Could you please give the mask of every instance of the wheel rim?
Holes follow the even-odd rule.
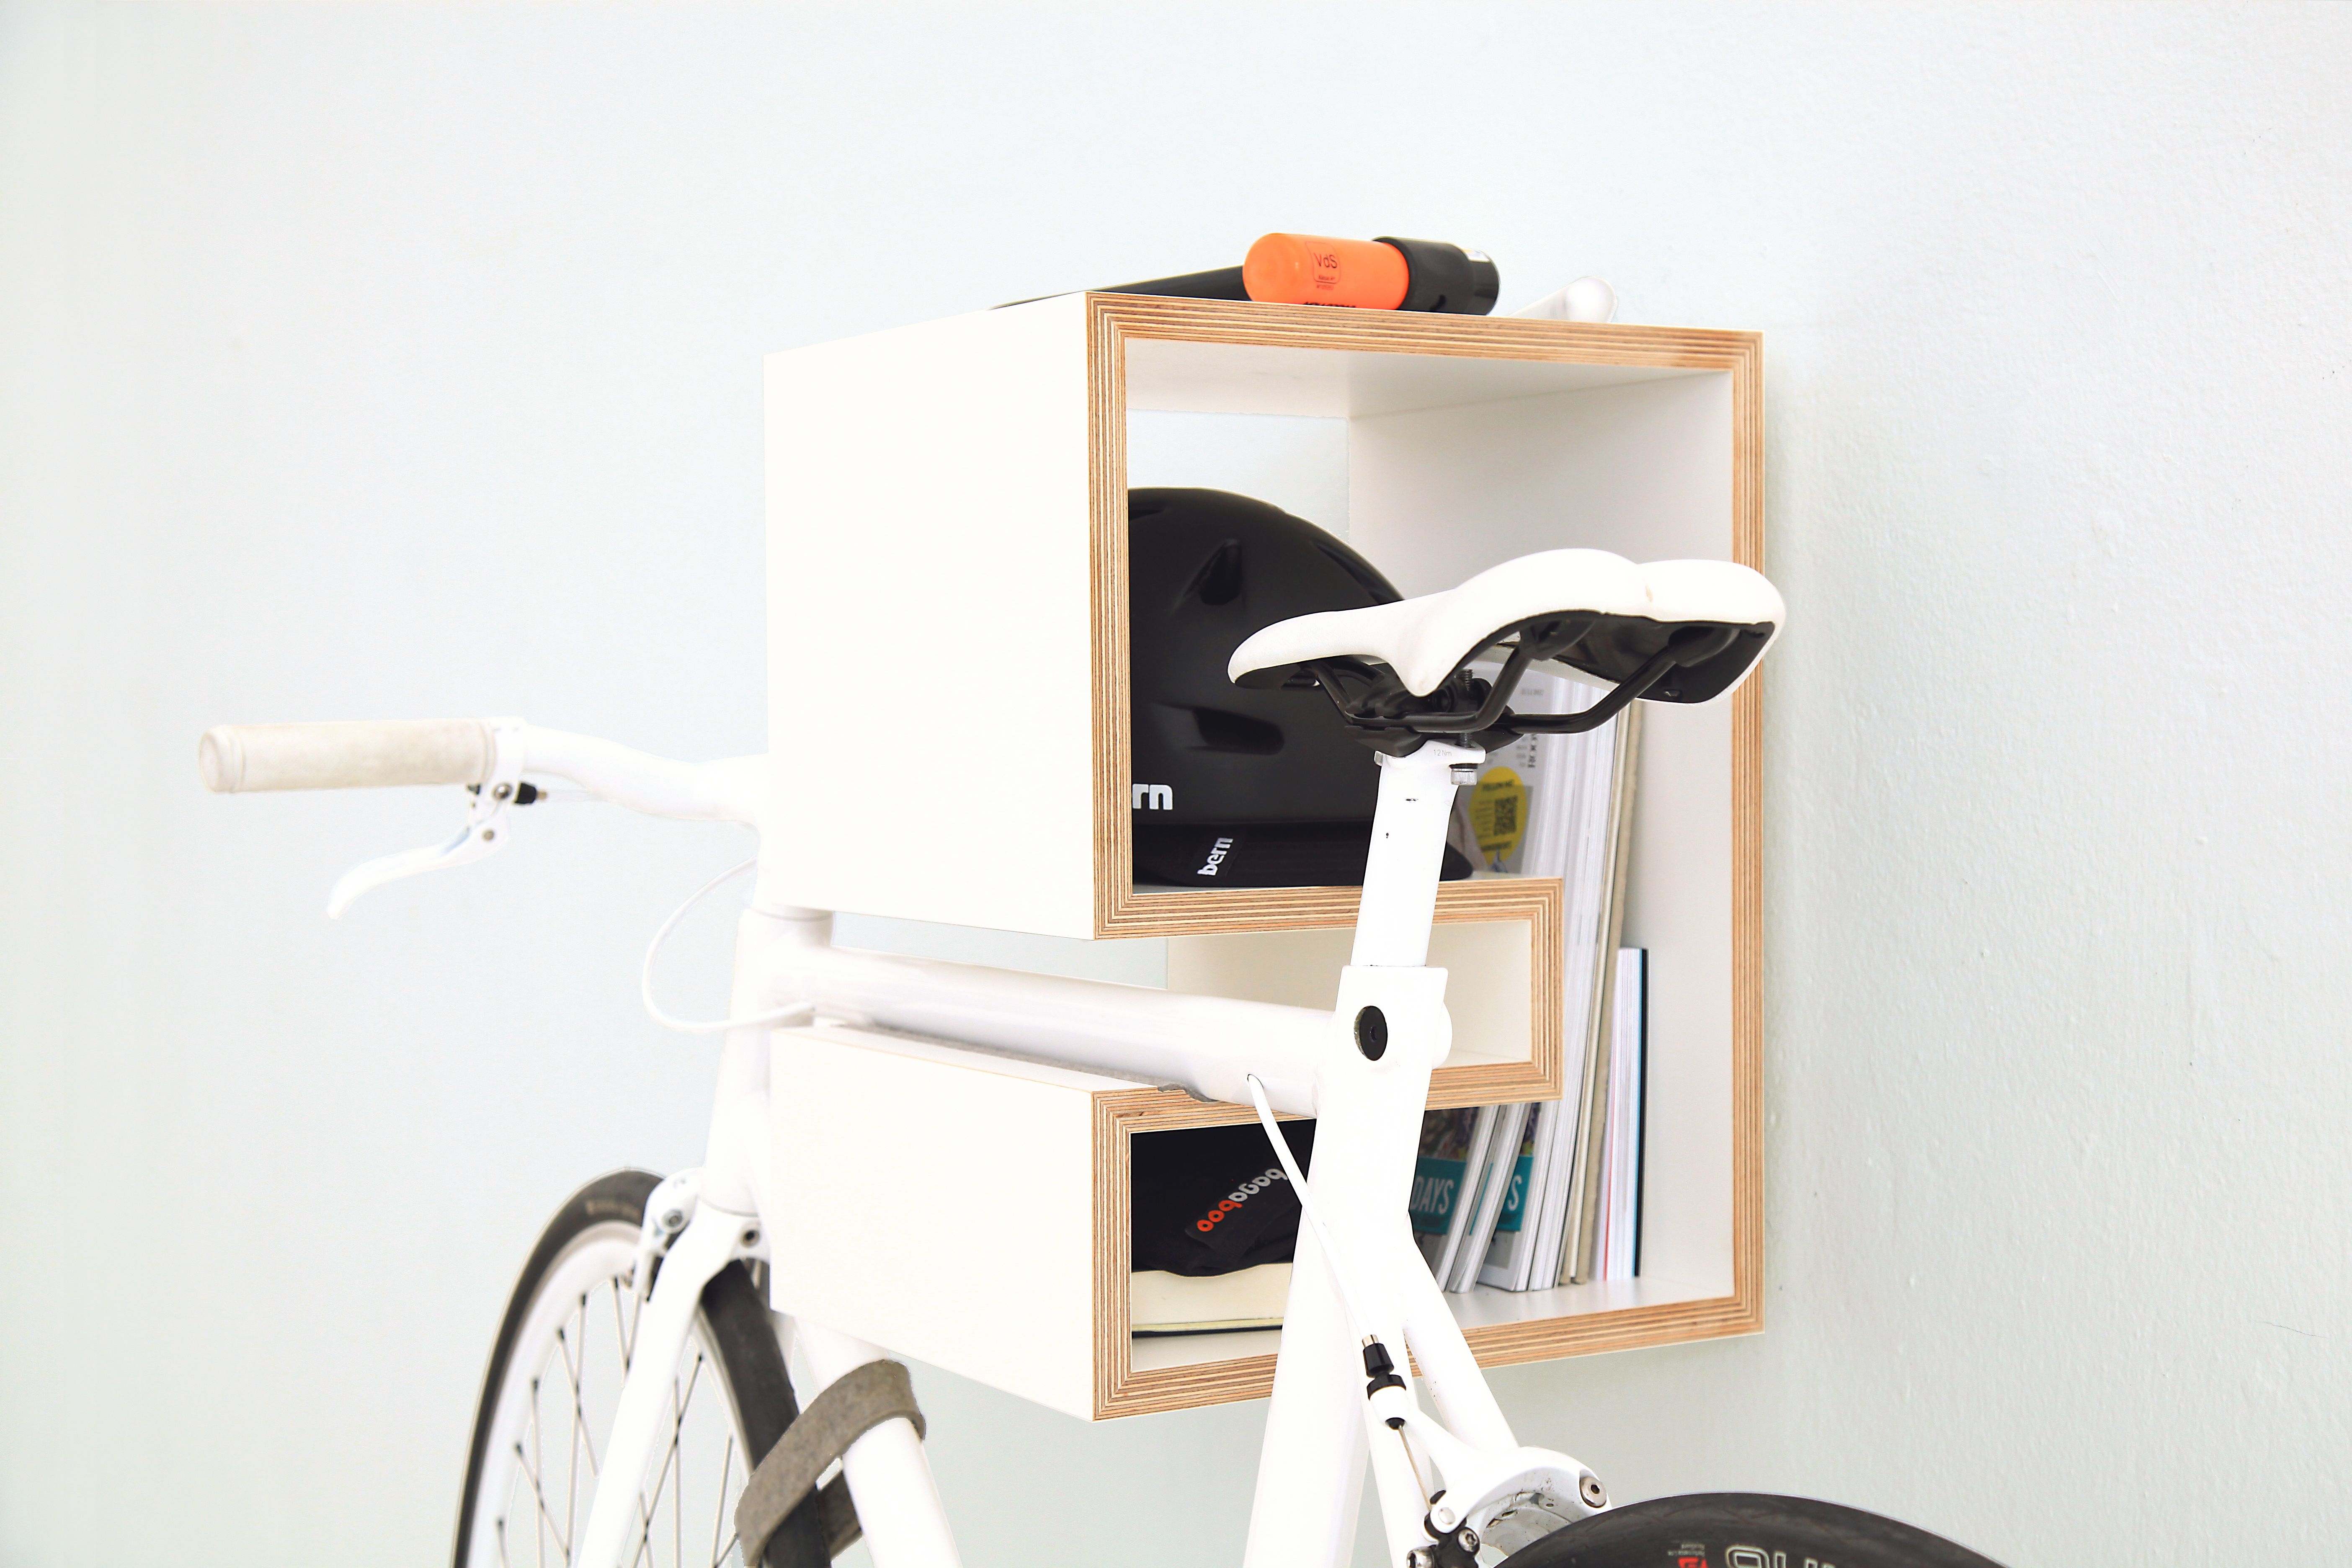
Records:
[[[485,1455],[467,1557],[468,1568],[554,1568],[571,1563],[600,1480],[607,1435],[631,1360],[641,1302],[632,1284],[638,1228],[615,1223],[586,1229],[551,1264],[509,1355]],[[741,1568],[731,1516],[748,1474],[741,1429],[722,1365],[699,1314],[672,1374],[653,1456],[639,1486],[620,1568]]]

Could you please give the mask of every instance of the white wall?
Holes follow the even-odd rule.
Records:
[[[1497,1380],[1522,1434],[1587,1458],[1623,1497],[1722,1487],[1811,1491],[1916,1519],[2018,1564],[2267,1562],[2343,1534],[2352,1432],[2347,904],[2352,438],[2352,13],[2332,9],[1199,8],[957,13],[673,5],[0,8],[0,1564],[427,1563],[446,1550],[472,1390],[503,1290],[545,1210],[586,1173],[693,1159],[710,1047],[659,1036],[633,1006],[638,944],[672,900],[736,850],[728,834],[583,811],[534,825],[509,857],[376,896],[331,926],[318,906],[342,863],[437,834],[451,807],[438,796],[211,799],[194,783],[193,739],[220,720],[514,711],[688,756],[761,745],[760,353],[1041,291],[1226,262],[1265,228],[1454,237],[1496,254],[1511,304],[1589,271],[1616,282],[1629,320],[1766,331],[1772,566],[1796,616],[1769,678],[1769,1331],[1757,1338],[1514,1370]],[[1232,1560],[1262,1405],[1087,1428],[929,1375],[936,1463],[973,1563]],[[714,1001],[718,925],[672,984]]]

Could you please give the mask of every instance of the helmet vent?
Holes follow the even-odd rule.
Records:
[[[1323,554],[1349,574],[1365,592],[1371,604],[1395,603],[1401,596],[1389,582],[1351,550],[1318,540],[1316,546]]]
[[[1214,550],[1197,570],[1180,599],[1196,597],[1206,605],[1222,605],[1233,603],[1242,595],[1244,546],[1238,539],[1226,539]]]
[[[1196,708],[1191,710],[1198,729],[1201,749],[1223,752],[1269,756],[1281,751],[1283,744],[1283,732],[1279,726],[1247,715],[1213,709]]]

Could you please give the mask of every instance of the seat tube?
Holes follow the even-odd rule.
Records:
[[[1456,798],[1454,768],[1475,769],[1485,752],[1431,741],[1407,759],[1383,758],[1380,808],[1352,957],[1353,964],[1376,967],[1425,965],[1446,830]],[[1395,1308],[1407,1321],[1406,1335],[1439,1415],[1458,1436],[1490,1446],[1510,1447],[1510,1431],[1442,1295],[1407,1233],[1390,1239],[1392,1256],[1407,1266]]]
[[[1407,1297],[1394,1278],[1402,1258],[1425,1269],[1410,1240],[1407,1207],[1420,1120],[1432,1070],[1451,1046],[1439,973],[1424,966],[1453,797],[1453,766],[1475,763],[1482,752],[1433,742],[1405,759],[1382,759],[1378,805],[1351,963],[1342,976],[1339,1007],[1326,1032],[1316,1067],[1318,1127],[1310,1187],[1331,1231],[1357,1310],[1402,1360]],[[1246,1559],[1247,1568],[1339,1568],[1350,1559],[1366,1454],[1365,1381],[1357,1338],[1314,1233],[1302,1227],[1261,1458]],[[1356,1022],[1369,1009],[1386,1021],[1378,1052],[1364,1048]]]
[[[1377,806],[1350,962],[1356,966],[1421,967],[1425,963],[1447,828],[1455,802],[1454,767],[1474,767],[1485,757],[1482,751],[1431,741],[1405,758],[1382,755]]]

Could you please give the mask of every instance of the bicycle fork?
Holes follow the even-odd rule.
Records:
[[[629,1361],[575,1568],[618,1568],[651,1521],[643,1517],[640,1489],[671,1402],[676,1397],[675,1373],[706,1285],[736,1258],[756,1256],[762,1241],[757,1215],[730,1210],[706,1200],[694,1205],[691,1215],[663,1255],[653,1289],[638,1318]],[[640,1247],[640,1271],[651,1266],[651,1247]],[[649,1205],[648,1227],[660,1224],[657,1206]]]
[[[625,1377],[574,1568],[615,1568],[635,1561],[647,1523],[637,1500],[645,1479],[653,1468],[676,1392],[674,1373],[691,1331],[703,1290],[719,1271],[738,1260],[769,1256],[759,1209],[766,1186],[766,1121],[769,1095],[769,1028],[755,1025],[728,1031],[721,1053],[709,1146],[702,1167],[667,1179],[649,1204],[636,1278],[653,1269],[653,1286],[638,1319]],[[919,1438],[906,1421],[893,1419],[859,1436],[842,1458],[853,1496],[888,1500],[887,1508],[869,1508],[861,1521],[876,1562],[954,1568],[958,1557]],[[881,1349],[803,1321],[788,1326],[804,1358],[814,1385],[798,1391],[808,1400],[865,1362],[884,1358]],[[735,1014],[758,1013],[768,984],[760,954],[785,929],[824,921],[824,917],[787,918],[747,912],[739,928]],[[671,1212],[683,1213],[683,1228],[663,1223]]]

